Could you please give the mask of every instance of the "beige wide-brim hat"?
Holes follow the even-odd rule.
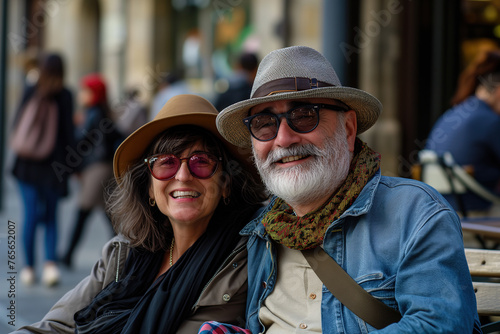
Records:
[[[135,163],[141,158],[148,147],[159,134],[172,127],[179,125],[195,125],[203,128],[209,131],[222,141],[224,145],[235,158],[245,167],[252,166],[250,150],[237,147],[226,141],[217,130],[215,122],[218,112],[214,106],[206,99],[197,95],[185,94],[171,97],[158,113],[153,120],[147,123],[139,128],[125,139],[117,149],[114,156],[113,167],[115,178],[119,181],[131,165]]]
[[[340,100],[357,113],[357,134],[363,133],[375,123],[382,111],[382,106],[379,100],[366,92],[355,88],[342,86],[334,69],[327,59],[317,51],[309,47],[301,46],[293,46],[273,51],[263,58],[259,66],[249,99],[238,102],[224,109],[217,117],[217,128],[224,138],[233,144],[240,147],[251,147],[251,135],[243,122],[243,118],[247,117],[250,108],[263,103],[280,100],[309,98],[328,98]]]

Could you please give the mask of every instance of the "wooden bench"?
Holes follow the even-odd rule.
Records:
[[[464,232],[468,232],[491,240],[500,241],[500,218],[489,219],[488,217],[481,219],[462,219],[461,225]]]
[[[500,316],[500,250],[491,250],[466,248],[465,253],[473,282],[474,289],[476,296],[478,314],[481,316]],[[491,333],[496,331],[500,331],[500,322],[493,322],[482,327],[484,333]]]

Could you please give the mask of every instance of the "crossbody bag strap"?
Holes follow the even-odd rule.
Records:
[[[320,246],[315,249],[302,250],[303,254],[310,266],[328,289],[338,300],[355,314],[369,324],[377,329],[381,329],[393,323],[398,322],[401,318],[400,313],[388,306],[371,295],[359,285],[339,266],[337,262],[326,253]]]

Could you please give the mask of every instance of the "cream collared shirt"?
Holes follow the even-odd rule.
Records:
[[[259,317],[266,328],[266,333],[271,334],[308,333],[321,333],[321,311],[322,283],[299,250],[292,250],[279,244],[278,249],[278,264],[277,281],[274,290],[266,299],[259,312]]]

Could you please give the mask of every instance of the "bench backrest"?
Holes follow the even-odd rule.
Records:
[[[471,275],[473,280],[473,284],[476,295],[477,307],[479,315],[500,315],[500,250],[491,250],[466,248],[465,253]]]

